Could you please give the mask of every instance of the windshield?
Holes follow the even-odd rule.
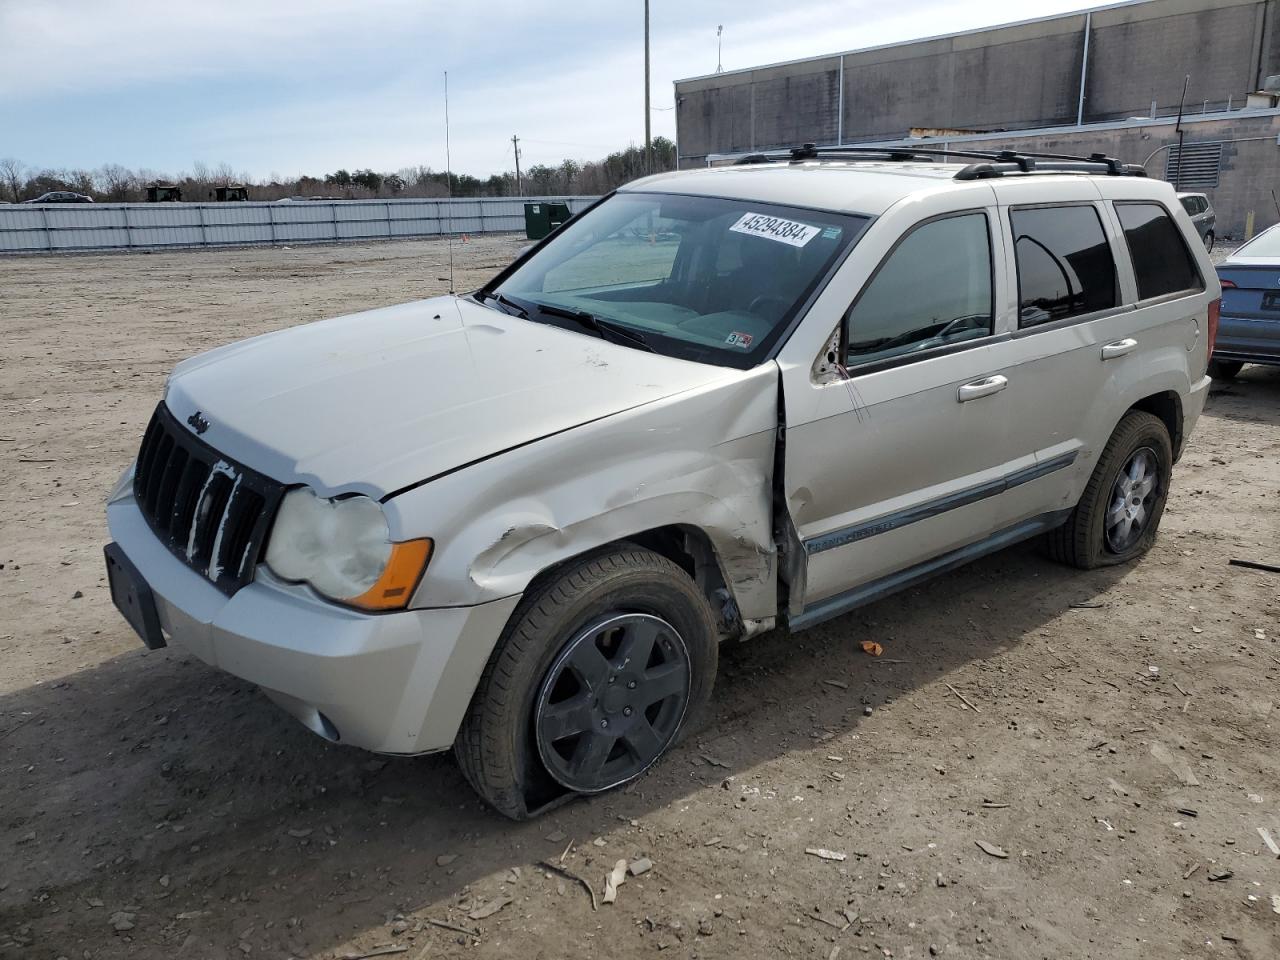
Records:
[[[1280,257],[1280,228],[1273,226],[1236,250],[1233,257]]]
[[[866,218],[741,200],[625,192],[616,194],[570,223],[497,285],[482,292],[482,296],[502,295],[500,303],[532,319],[580,330],[643,349],[703,362],[745,368],[759,363],[866,224]]]

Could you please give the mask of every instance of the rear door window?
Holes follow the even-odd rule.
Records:
[[[1140,301],[1184,291],[1199,291],[1204,289],[1203,280],[1182,234],[1163,206],[1156,203],[1115,203],[1115,208],[1123,229],[1134,268]]]
[[[1038,208],[1016,208],[1009,214],[1015,242],[1019,300],[1019,326],[1024,328],[1110,309],[1118,305],[1115,263],[1097,211],[1091,204]]]

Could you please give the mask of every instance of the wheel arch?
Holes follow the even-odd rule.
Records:
[[[566,569],[591,555],[607,552],[628,544],[645,548],[673,562],[688,574],[708,601],[723,639],[746,635],[761,630],[760,621],[744,621],[739,609],[733,585],[720,552],[706,530],[689,523],[672,523],[638,531],[604,542],[557,560],[534,575],[524,592],[532,593]]]
[[[1172,445],[1175,463],[1182,453],[1184,438],[1184,421],[1181,398],[1174,390],[1165,390],[1145,396],[1132,404],[1125,412],[1136,410],[1148,412],[1162,421],[1168,431]]]

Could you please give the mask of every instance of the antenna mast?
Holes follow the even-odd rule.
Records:
[[[448,87],[448,73],[444,70],[444,99],[445,121],[447,198],[452,201],[452,179],[449,134]],[[452,204],[448,203],[449,212],[447,216],[447,235],[449,278],[449,294],[454,294],[454,279],[452,233]]]

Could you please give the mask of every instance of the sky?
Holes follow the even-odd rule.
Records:
[[[511,136],[520,135],[521,165],[595,159],[644,139],[643,0],[469,0],[0,0],[0,157],[15,157],[30,167],[95,168],[106,163],[176,174],[199,162],[226,164],[257,179],[369,167],[385,172],[417,164],[445,168],[444,71],[448,71],[452,169],[481,176],[513,169]],[[1087,5],[1077,0],[989,0],[981,4],[957,4],[952,0],[651,0],[651,114],[653,135],[674,136],[673,81],[716,70],[716,26],[723,25],[723,67],[729,70],[1066,12]]]

